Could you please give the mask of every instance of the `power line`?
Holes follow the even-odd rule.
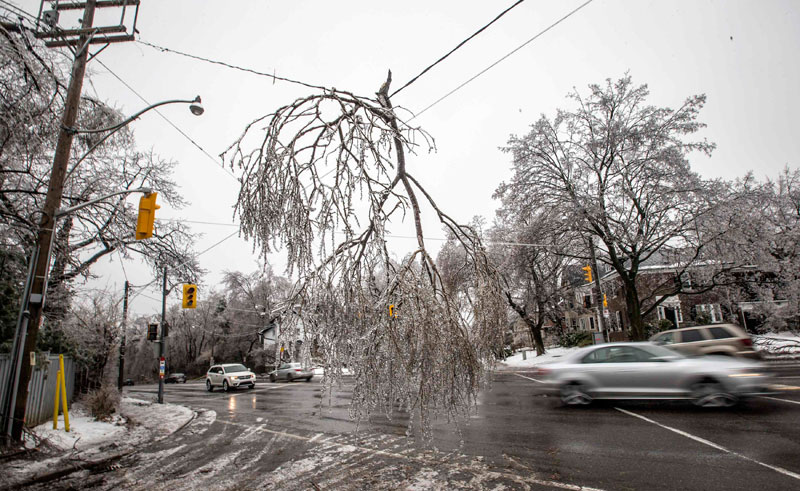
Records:
[[[158,109],[154,109],[154,111],[193,145],[209,158],[215,164],[221,164],[217,160],[193,139],[168,118]],[[134,94],[147,105],[153,105],[138,92],[123,79],[113,71],[99,59],[95,58],[97,62]],[[221,169],[227,174],[238,182],[240,181],[235,175],[225,167],[223,162],[220,166],[215,166]]]
[[[444,60],[468,42],[486,29],[502,17],[511,10],[523,2],[525,0],[518,0],[518,1],[503,11],[490,22],[482,27],[470,36],[462,41],[455,47],[423,70],[416,76],[410,80],[404,85],[393,92],[389,97],[393,97],[398,93],[410,85],[435,66]]]
[[[588,0],[544,29],[528,40],[473,76],[438,99],[413,116],[408,121],[415,119],[445,99],[494,67],[553,28],[582,9],[595,0]]]
[[[34,15],[26,11],[18,6],[14,4],[4,0],[0,0],[0,4],[5,5],[9,13],[15,14],[22,17],[27,17],[29,20],[38,21],[38,18]]]
[[[160,46],[138,39],[136,42],[164,52],[168,52],[193,59],[222,66],[228,68],[270,78],[274,81],[277,80],[300,85],[310,88],[326,91],[332,90],[325,87],[283,77],[275,75],[275,73],[271,74],[240,66],[221,61],[211,59]]]

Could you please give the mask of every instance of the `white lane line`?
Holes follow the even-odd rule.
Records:
[[[726,448],[713,442],[672,427],[663,424],[638,414],[616,407],[614,408],[623,413],[637,418],[673,432],[726,453],[733,455],[754,463],[795,479],[800,480],[800,474],[788,470],[780,467],[764,463]]]
[[[544,381],[522,375],[518,373],[515,373],[513,374],[523,378],[539,383],[545,383]]]
[[[800,405],[800,401],[789,400],[767,396],[760,396],[763,398],[784,402]]]

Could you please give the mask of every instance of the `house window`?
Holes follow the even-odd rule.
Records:
[[[712,323],[719,323],[723,322],[723,319],[720,304],[700,304],[696,306],[697,314],[704,314],[708,316]]]
[[[595,328],[595,322],[593,317],[590,317],[589,320],[590,326],[590,330],[594,330]]]

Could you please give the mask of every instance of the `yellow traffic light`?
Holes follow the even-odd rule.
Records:
[[[608,304],[606,295],[604,292],[603,297],[603,307],[606,308],[608,307]]]
[[[580,269],[582,269],[585,272],[584,275],[585,280],[589,283],[593,282],[592,271],[592,267],[588,265]]]
[[[192,309],[196,308],[197,298],[197,286],[193,284],[183,284],[183,295],[182,308],[190,308]]]
[[[156,204],[157,194],[159,193],[150,193],[140,198],[139,209],[135,236],[136,240],[146,239],[152,237],[155,217],[155,211],[161,207]]]
[[[390,304],[389,307],[389,314],[390,318],[396,318],[397,316],[397,314],[394,308],[395,307],[394,304]]]

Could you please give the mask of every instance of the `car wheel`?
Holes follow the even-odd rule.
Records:
[[[592,400],[591,396],[589,396],[584,385],[577,382],[574,382],[563,385],[560,391],[560,397],[563,404],[571,406],[585,406],[591,404]]]
[[[310,382],[312,378],[313,377],[308,377],[304,380],[307,382]]]
[[[227,380],[224,380],[223,383],[222,387],[224,392],[229,392],[230,389]]]
[[[276,381],[276,376],[274,374],[270,374],[269,377],[269,379],[271,383],[275,383]]]
[[[290,373],[288,373],[287,376],[287,382],[289,382],[289,383],[293,382],[293,375]]]
[[[729,407],[737,404],[737,398],[733,395],[726,391],[724,387],[719,383],[710,379],[706,379],[695,383],[690,387],[691,398],[694,404],[701,407]]]
[[[213,387],[210,381],[210,380],[207,379],[206,382],[206,387],[208,392],[212,392],[213,391]]]

